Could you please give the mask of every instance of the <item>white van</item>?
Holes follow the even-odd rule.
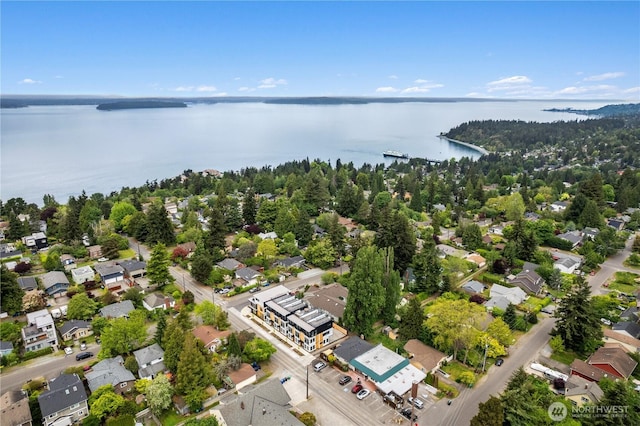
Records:
[[[319,362],[314,365],[314,369],[317,373],[318,372],[324,368],[326,367],[326,363],[322,362]]]

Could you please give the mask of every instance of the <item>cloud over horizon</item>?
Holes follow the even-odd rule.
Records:
[[[35,80],[34,80],[30,78],[26,78],[18,82],[18,84],[41,84],[42,82],[43,81]]]

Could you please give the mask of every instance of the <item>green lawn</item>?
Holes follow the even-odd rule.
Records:
[[[635,281],[640,275],[628,272],[616,272],[614,281],[610,284],[609,288],[613,290],[617,290],[624,293],[628,294],[632,294],[637,290],[639,286],[638,282]]]
[[[552,355],[551,354],[551,359],[560,362],[564,364],[569,365],[577,358],[577,354],[571,351],[554,351]]]
[[[473,370],[465,366],[461,362],[453,361],[444,366],[440,369],[451,375],[450,379],[456,381],[460,375],[464,372],[469,372],[473,373]]]
[[[163,413],[159,418],[163,426],[174,426],[185,421],[190,417],[186,416],[182,416],[178,414],[174,411],[173,406],[171,408]]]
[[[532,311],[538,313],[542,308],[550,303],[551,299],[547,297],[541,298],[531,296],[518,307],[520,307],[528,311]]]

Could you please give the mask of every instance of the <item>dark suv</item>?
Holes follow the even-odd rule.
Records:
[[[76,355],[76,359],[77,361],[82,360],[89,358],[93,356],[93,353],[91,352],[81,352]]]
[[[352,378],[350,376],[346,375],[340,378],[339,382],[340,385],[345,385],[351,382],[352,380]]]

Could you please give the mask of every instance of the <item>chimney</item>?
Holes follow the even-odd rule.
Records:
[[[266,413],[266,408],[263,408],[262,413],[264,416]]]

